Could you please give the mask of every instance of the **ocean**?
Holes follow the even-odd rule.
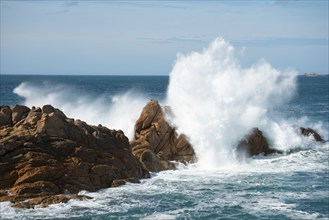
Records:
[[[170,105],[175,116],[169,121],[181,132],[189,137],[199,159],[195,165],[180,165],[178,170],[152,173],[150,179],[143,179],[140,184],[129,183],[123,186],[91,192],[83,191],[79,193],[94,198],[87,201],[78,201],[72,200],[65,204],[55,204],[46,208],[24,209],[11,208],[9,201],[0,203],[0,219],[174,219],[329,219],[329,144],[316,142],[310,137],[303,137],[298,134],[299,126],[314,128],[327,142],[329,138],[329,75],[310,77],[298,75],[293,71],[278,71],[265,62],[248,68],[242,68],[221,52],[227,46],[220,44],[210,50],[178,58],[170,76],[65,76],[1,75],[1,105],[25,104],[30,107],[51,104],[60,109],[69,117],[83,120],[90,124],[101,124],[110,128],[121,129],[131,139],[133,135],[133,126],[143,107],[149,99],[158,99],[162,105]],[[268,138],[271,146],[285,152],[282,156],[278,154],[240,159],[235,156],[234,146],[251,128],[257,126]]]
[[[55,204],[47,208],[25,209],[13,209],[8,202],[0,203],[1,219],[60,219],[64,218],[77,219],[328,219],[329,197],[329,175],[328,159],[329,153],[328,144],[321,144],[313,143],[307,146],[297,146],[293,152],[282,155],[275,155],[267,157],[259,156],[252,158],[240,163],[235,163],[214,169],[202,169],[195,165],[181,166],[179,170],[153,173],[151,179],[142,180],[140,184],[128,184],[122,187],[105,189],[95,192],[80,192],[95,198],[89,201],[71,201],[66,204]],[[39,106],[50,103],[59,108],[72,108],[69,115],[75,117],[75,109],[81,110],[80,106],[74,106],[79,103],[97,114],[107,108],[111,111],[116,100],[122,100],[126,96],[131,96],[127,102],[132,103],[137,99],[144,104],[149,99],[156,99],[164,101],[169,81],[169,76],[49,76],[1,75],[1,105],[14,105],[18,103]],[[328,113],[329,108],[328,97],[328,76],[309,77],[303,76],[297,76],[297,93],[288,104],[282,107],[288,120],[299,120],[303,118],[313,124],[323,123],[321,134],[328,141]],[[93,119],[86,110],[79,116],[91,124]],[[137,118],[142,106],[133,104],[132,108],[137,114]],[[99,120],[106,124],[104,117]],[[106,125],[111,127],[111,121]]]

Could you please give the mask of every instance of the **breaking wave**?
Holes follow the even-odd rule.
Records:
[[[262,60],[248,68],[242,68],[235,56],[234,48],[222,38],[218,38],[201,52],[195,52],[185,55],[179,54],[170,75],[170,80],[167,93],[167,103],[172,109],[175,115],[171,122],[177,127],[179,132],[188,136],[199,158],[200,166],[207,169],[229,166],[236,161],[234,150],[240,140],[254,127],[258,127],[270,140],[272,147],[282,150],[286,150],[290,148],[303,146],[305,139],[297,135],[298,128],[306,123],[306,120],[295,120],[285,119],[280,111],[280,106],[284,105],[295,95],[297,86],[297,72],[290,69],[282,72],[274,68],[264,60]]]

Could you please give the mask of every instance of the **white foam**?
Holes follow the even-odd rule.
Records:
[[[250,201],[243,204],[244,208],[250,213],[257,215],[262,214],[265,212],[270,213],[274,213],[277,215],[283,215],[289,217],[293,219],[315,219],[319,217],[321,215],[318,213],[310,213],[298,210],[296,210],[296,205],[294,204],[290,204],[286,203],[280,198],[274,198],[269,195],[269,197],[265,198],[261,198],[256,201],[254,201],[250,202]]]
[[[163,213],[158,213],[156,212],[151,215],[147,216],[143,218],[140,219],[145,220],[152,220],[156,219],[161,220],[172,220],[177,218],[175,217],[177,216]]]

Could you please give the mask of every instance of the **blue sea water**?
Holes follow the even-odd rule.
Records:
[[[163,219],[329,219],[329,147],[327,143],[323,144],[317,143],[311,140],[305,140],[305,145],[290,147],[291,153],[266,157],[259,156],[226,166],[207,170],[200,168],[196,165],[185,166],[181,165],[180,169],[151,174],[153,178],[142,180],[141,184],[128,184],[122,187],[105,189],[95,192],[79,192],[94,198],[88,201],[71,201],[66,204],[56,204],[46,208],[39,208],[26,210],[11,208],[8,202],[0,203],[0,219]],[[102,123],[109,127],[122,126],[121,121],[116,122],[114,118],[121,115],[122,119],[133,113],[132,120],[136,118],[148,99],[157,99],[165,103],[167,87],[169,82],[169,76],[50,76],[0,75],[0,105],[6,105],[25,104],[30,106],[34,105],[51,104],[61,109],[70,116],[75,118],[80,117],[88,123]],[[289,121],[315,126],[323,137],[328,141],[329,121],[329,76],[310,77],[297,76],[297,94],[286,104],[275,109]],[[125,132],[128,136],[130,131]],[[102,113],[107,111],[111,113]]]

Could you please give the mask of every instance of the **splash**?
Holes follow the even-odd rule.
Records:
[[[80,91],[67,85],[52,84],[48,82],[45,82],[41,85],[36,85],[28,83],[23,83],[14,89],[14,93],[24,98],[24,105],[32,107],[33,106],[42,106],[46,104],[50,104],[57,108],[61,109],[67,116],[85,121],[89,124],[96,125],[101,124],[112,129],[122,130],[129,139],[132,139],[134,134],[134,125],[143,107],[147,101],[147,99],[132,89],[122,94],[118,94],[110,96],[105,94],[95,97],[85,94],[84,91]]]
[[[272,119],[272,110],[288,102],[296,92],[296,72],[292,70],[281,72],[262,60],[249,68],[242,68],[239,64],[234,52],[234,48],[222,38],[218,38],[201,52],[194,52],[187,55],[178,55],[176,62],[170,74],[170,80],[167,93],[167,102],[172,108],[175,115],[172,122],[177,127],[179,132],[186,134],[189,138],[198,155],[201,167],[209,169],[232,164],[235,160],[233,151],[239,140],[255,126],[266,132],[273,132],[280,136],[283,129],[278,122]],[[277,143],[275,138],[273,145],[284,145],[288,143]],[[286,132],[296,132],[293,128],[291,130]]]

